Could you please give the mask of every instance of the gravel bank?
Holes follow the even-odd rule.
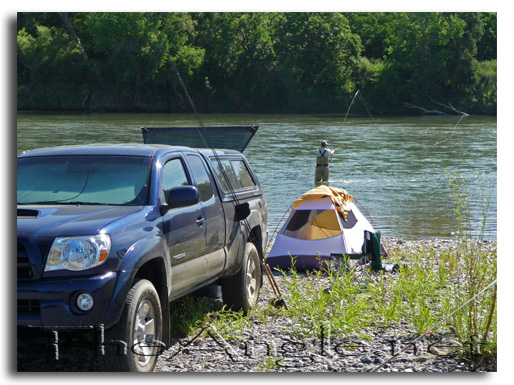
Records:
[[[429,335],[413,343],[418,336],[405,323],[383,330],[370,328],[362,330],[370,339],[354,337],[343,339],[331,338],[329,327],[324,328],[323,338],[311,338],[303,339],[290,335],[289,331],[296,326],[290,319],[278,317],[269,320],[252,319],[252,323],[237,337],[237,341],[226,341],[214,330],[210,330],[207,337],[202,339],[194,337],[176,340],[173,346],[160,357],[156,370],[160,372],[365,372],[369,371],[386,372],[463,372],[476,371],[472,364],[460,358],[446,347],[451,346],[451,335]],[[402,253],[411,253],[430,248],[439,252],[456,247],[456,241],[443,239],[429,240],[411,240],[385,239],[384,244],[390,255]],[[275,296],[266,277],[260,298],[261,306],[266,306]],[[286,287],[283,283],[283,277],[277,274],[275,280],[286,298]],[[491,365],[479,371],[496,371],[496,367]],[[496,243],[482,243],[483,247],[496,247]],[[328,287],[328,280],[318,282],[324,287]],[[387,264],[394,260],[385,260]]]
[[[369,371],[388,372],[468,372],[477,370],[468,362],[460,358],[447,347],[451,345],[451,335],[431,334],[413,344],[417,336],[409,325],[401,323],[385,330],[368,328],[360,330],[370,339],[349,336],[344,339],[332,336],[328,325],[323,325],[323,334],[321,338],[308,337],[302,338],[289,332],[298,327],[291,319],[274,315],[261,315],[257,317],[250,316],[250,323],[244,328],[238,330],[233,340],[225,339],[213,327],[208,327],[200,338],[193,336],[175,339],[171,347],[160,356],[155,371],[160,372],[365,372]],[[96,371],[100,367],[92,352],[76,352],[70,357],[63,352],[61,361],[48,361],[44,349],[34,354],[23,353],[17,357],[17,370],[21,372]],[[441,251],[456,247],[456,241],[443,239],[429,240],[412,240],[384,239],[384,246],[391,256],[412,253],[425,249]],[[275,296],[266,277],[259,300],[261,306],[266,307]],[[287,299],[287,288],[283,281],[284,277],[277,274],[274,279]],[[328,278],[315,282],[325,288],[329,286]],[[496,365],[490,365],[478,371],[496,371]],[[495,248],[496,243],[483,243],[482,247]],[[388,258],[385,263],[398,262]],[[305,276],[301,279],[309,280],[313,278]]]

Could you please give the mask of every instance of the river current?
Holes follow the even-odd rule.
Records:
[[[471,235],[483,233],[487,239],[496,239],[497,227],[497,123],[495,117],[470,116],[462,119],[456,116],[367,118],[338,115],[272,115],[214,114],[202,116],[203,125],[259,125],[259,130],[244,153],[252,165],[263,187],[269,210],[268,230],[273,231],[282,223],[292,203],[304,192],[314,187],[315,152],[322,140],[327,140],[329,148],[335,149],[329,180],[331,186],[344,188],[355,197],[385,237],[406,238],[453,238],[458,231],[458,222],[448,177],[465,177],[471,215],[471,227],[467,230]],[[40,147],[93,143],[142,142],[141,126],[194,126],[198,124],[193,115],[167,114],[63,114],[19,113],[17,119],[17,152]]]

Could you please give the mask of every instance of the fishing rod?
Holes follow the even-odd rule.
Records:
[[[171,56],[170,54],[169,58],[172,65],[174,71],[189,102],[189,104],[192,109],[199,124],[197,128],[202,139],[208,148],[210,148],[218,164],[220,171],[225,179],[229,192],[233,199],[235,206],[240,205],[239,200],[224,168],[214,146],[210,140],[209,136],[205,129],[205,127],[196,109],[195,105]],[[252,235],[250,230],[249,232],[249,225],[246,219],[244,221],[245,228],[246,226],[250,238]]]
[[[346,113],[343,123],[346,122],[346,119],[355,100],[358,95],[360,96],[360,98],[367,112],[372,120],[375,121],[375,120],[371,114],[365,102],[364,103],[364,99],[360,93],[360,90],[357,90],[353,97],[351,102]],[[380,230],[369,213],[366,209],[357,199],[353,197],[353,198],[359,205],[367,214],[370,220],[374,227]],[[382,241],[381,240],[381,244],[388,255],[388,251]]]
[[[344,124],[346,121],[346,119],[353,104],[359,92],[359,90],[357,90],[349,106],[344,119],[343,122]]]
[[[268,250],[278,231],[277,231],[287,213],[290,211],[294,203],[292,204],[291,204],[289,208],[285,211],[283,215],[277,224],[274,231],[273,232],[272,238],[269,241],[266,250],[265,254],[267,254]]]
[[[463,119],[465,117],[469,116],[466,112],[464,115],[463,113],[461,117],[458,121],[453,128],[452,134],[446,138],[440,141],[433,144],[432,146],[436,146],[452,138],[455,134],[456,129],[457,127]]]
[[[173,69],[185,94],[199,124],[197,128],[202,139],[209,149],[210,148],[218,164],[221,173],[226,182],[229,192],[233,199],[234,205],[236,208],[241,204],[227,174],[223,166],[214,146],[211,141],[203,123],[196,109],[195,105],[170,54],[169,59]],[[287,305],[282,296],[274,277],[264,259],[264,249],[261,256],[259,255],[260,262],[262,271],[264,271],[268,277],[274,293],[280,297],[278,300],[274,301],[274,305],[280,306],[283,305],[287,309]],[[247,218],[241,220],[251,242],[257,245],[258,243],[252,231],[247,219]]]
[[[348,115],[352,106],[353,106],[355,100],[357,96],[360,95],[360,100],[362,101],[365,108],[367,112],[373,121],[374,121],[374,119],[369,110],[362,96],[362,94],[359,95],[359,94],[361,90],[357,90],[353,97],[351,102],[346,113],[343,123],[345,123]]]

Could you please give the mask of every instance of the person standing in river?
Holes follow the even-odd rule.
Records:
[[[329,175],[329,164],[332,160],[332,157],[335,151],[336,150],[331,150],[327,148],[327,143],[324,139],[321,143],[321,147],[316,151],[316,162],[315,181],[315,185],[318,186],[322,184],[328,185]]]

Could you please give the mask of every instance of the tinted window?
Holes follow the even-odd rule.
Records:
[[[238,185],[237,183],[237,179],[233,170],[231,164],[229,160],[223,160],[211,159],[211,164],[215,171],[217,177],[220,183],[221,187],[224,192],[230,192],[229,184],[234,189],[236,189]]]
[[[195,180],[197,188],[198,188],[201,201],[205,202],[209,200],[213,195],[213,190],[209,176],[209,175],[201,158],[197,156],[193,155],[188,155],[188,160],[191,167],[191,171]]]
[[[243,189],[246,188],[251,188],[255,186],[255,183],[246,165],[243,161],[239,160],[231,160],[231,163],[238,181],[239,183],[239,187]]]
[[[255,187],[256,184],[243,160],[227,159],[222,159],[219,161],[215,159],[211,159],[211,163],[214,169],[221,186],[222,190],[226,193],[230,191],[228,182],[235,192],[242,190]]]
[[[162,190],[163,190],[166,201],[168,200],[170,190],[175,187],[186,186],[190,184],[182,162],[179,158],[170,160],[166,163],[163,169]]]
[[[116,205],[145,205],[148,201],[150,166],[150,159],[141,157],[117,156],[50,156],[48,157],[35,157],[21,158],[17,160],[17,200],[19,204],[69,204],[74,203]]]

